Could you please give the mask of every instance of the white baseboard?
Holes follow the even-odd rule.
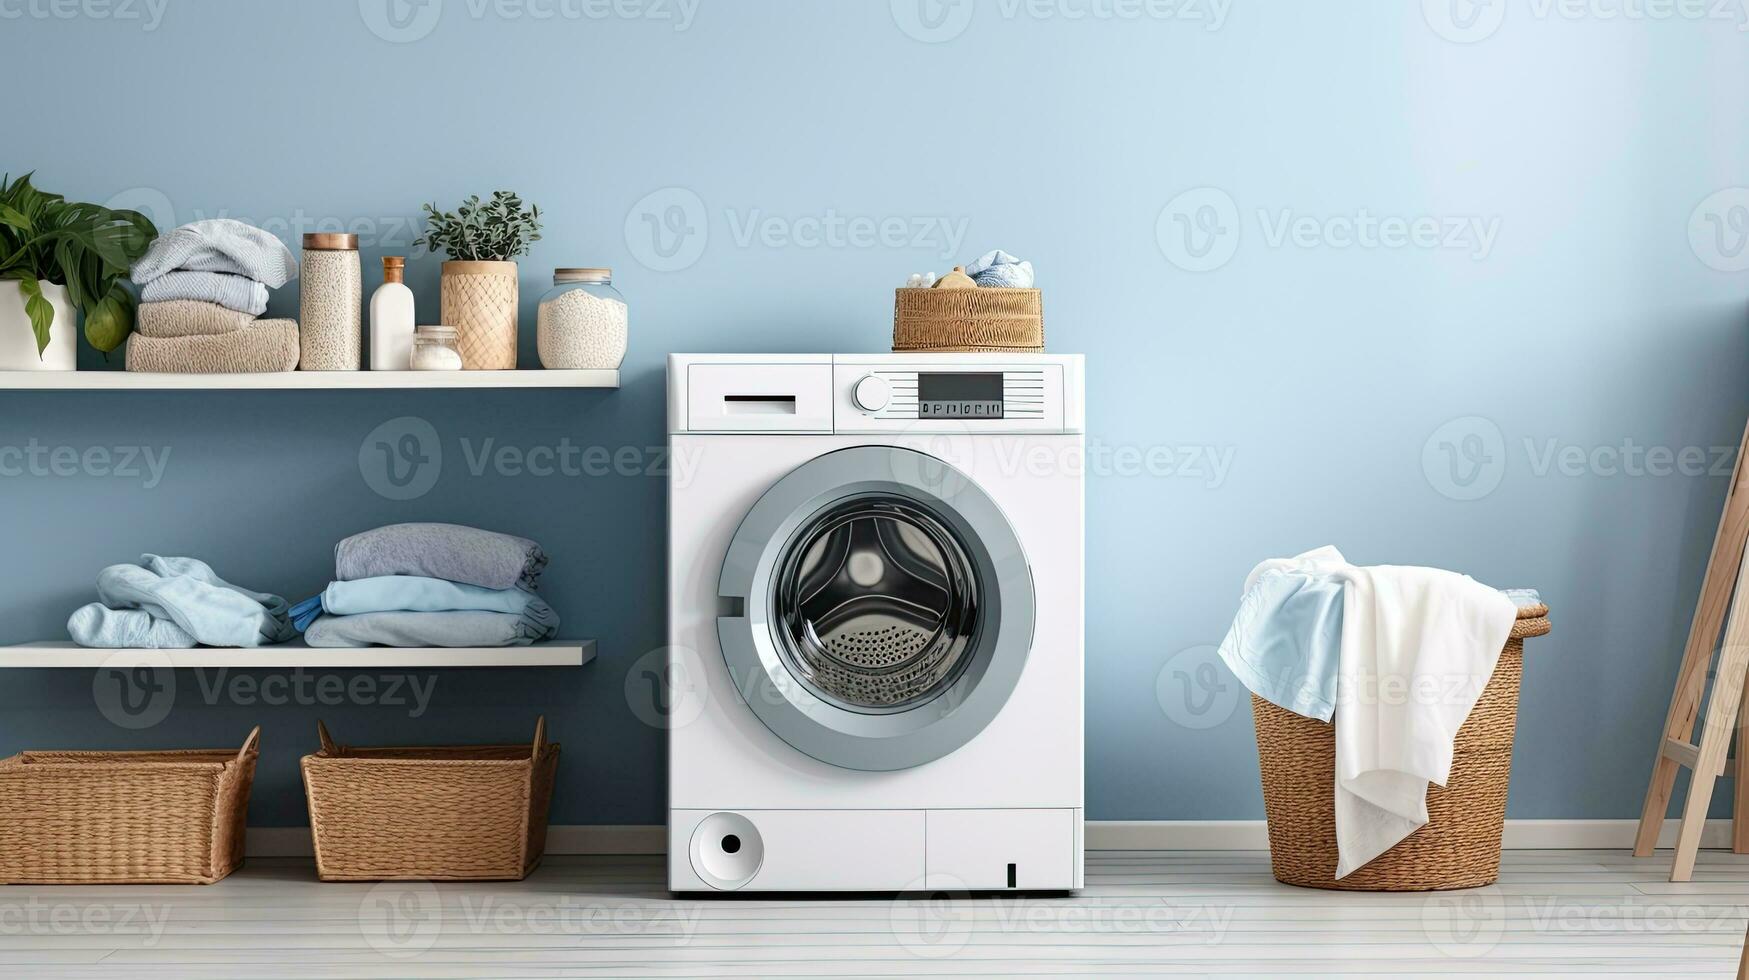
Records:
[[[1085,834],[1087,850],[1268,850],[1265,822],[1235,819],[1231,821],[1088,821]],[[1503,845],[1510,849],[1630,849],[1637,826],[1635,819],[1612,820],[1507,820]],[[666,849],[666,828],[661,825],[556,825],[549,827],[547,853],[558,855],[662,854]],[[247,854],[259,857],[307,857],[313,855],[309,829],[301,828],[250,828],[247,837]],[[1709,820],[1702,835],[1703,848],[1730,847],[1730,820]],[[1666,820],[1657,846],[1672,847],[1679,821]]]

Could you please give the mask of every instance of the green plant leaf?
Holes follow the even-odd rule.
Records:
[[[54,311],[52,306],[42,294],[39,281],[33,276],[19,278],[20,289],[24,299],[24,307],[34,332],[40,359],[50,340],[50,331],[54,318]]]

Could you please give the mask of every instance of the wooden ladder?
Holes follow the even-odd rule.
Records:
[[[1749,539],[1749,471],[1743,458],[1749,453],[1749,431],[1746,427],[1711,554],[1655,761],[1634,845],[1635,856],[1648,857],[1656,846],[1679,768],[1688,768],[1692,774],[1676,841],[1671,881],[1690,881],[1716,779],[1734,774],[1740,760],[1749,760],[1742,733],[1749,728],[1749,698],[1745,698],[1745,680],[1749,673],[1749,600],[1733,605],[1733,596],[1749,596],[1749,564],[1744,561]],[[1749,853],[1749,778],[1737,778],[1734,784],[1732,846],[1736,853]],[[1725,639],[1718,651],[1717,667],[1698,741],[1694,731],[1722,625]],[[1737,759],[1727,756],[1733,732],[1739,740]]]

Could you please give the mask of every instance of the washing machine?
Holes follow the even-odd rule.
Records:
[[[668,363],[669,471],[669,641],[667,671],[669,887],[677,892],[1073,891],[1083,885],[1084,492],[1083,365],[1080,356],[991,354],[886,355],[672,355]]]

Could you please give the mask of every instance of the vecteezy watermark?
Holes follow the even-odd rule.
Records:
[[[1509,922],[1515,934],[1563,938],[1574,943],[1596,942],[1599,936],[1659,937],[1712,935],[1742,937],[1741,909],[1726,903],[1677,902],[1655,897],[1597,901],[1578,901],[1556,895],[1504,894],[1495,886],[1469,892],[1433,895],[1423,900],[1421,912],[1423,934],[1440,953],[1454,959],[1476,959],[1491,953],[1504,938]]]
[[[1162,898],[1131,903],[1078,905],[1037,899],[1027,895],[973,896],[967,883],[953,875],[937,873],[913,881],[889,906],[889,928],[897,942],[912,955],[927,959],[943,959],[962,952],[976,933],[1006,941],[1027,936],[1078,937],[1172,937],[1176,945],[1216,945],[1223,941],[1237,907],[1230,905],[1175,905]]]
[[[664,647],[649,651],[637,658],[627,670],[623,686],[626,702],[633,715],[647,726],[660,730],[673,730],[685,727],[702,717],[710,696],[703,661],[695,650],[682,647]]]
[[[361,935],[373,950],[393,960],[413,959],[432,950],[446,936],[477,946],[481,937],[531,936],[548,937],[636,937],[672,947],[686,946],[696,933],[706,906],[696,903],[691,907],[629,899],[623,902],[591,901],[572,896],[518,895],[508,897],[462,891],[443,893],[429,881],[383,882],[370,888],[359,904],[357,919]]]
[[[1168,659],[1157,674],[1155,688],[1156,701],[1169,719],[1180,726],[1192,730],[1210,729],[1225,723],[1233,714],[1241,699],[1242,687],[1223,662],[1215,645],[1199,645],[1182,650]]]
[[[368,488],[387,499],[401,501],[416,499],[432,491],[442,474],[446,457],[460,459],[469,477],[590,479],[612,477],[673,478],[675,486],[690,486],[705,449],[699,446],[672,452],[667,446],[609,446],[577,443],[565,436],[555,443],[521,444],[502,442],[496,437],[459,437],[455,445],[460,455],[446,454],[441,436],[430,422],[418,416],[402,416],[383,422],[368,432],[359,445],[358,462],[361,475]]]
[[[138,938],[137,948],[151,948],[159,944],[172,916],[171,906],[162,904],[147,904],[61,901],[55,902],[32,896],[18,901],[0,901],[0,936],[21,938],[40,937],[88,937],[101,936],[110,939]]]
[[[1662,22],[1713,23],[1740,31],[1749,30],[1749,12],[1743,0],[1522,0],[1422,0],[1423,17],[1436,35],[1450,42],[1464,44],[1478,43],[1495,35],[1506,22],[1510,6],[1512,17],[1527,17],[1534,21],[1587,21],[1633,23]]]
[[[1692,251],[1703,264],[1716,271],[1730,273],[1749,271],[1749,187],[1733,187],[1718,191],[1700,202],[1692,212],[1688,224],[1688,237]]]
[[[925,259],[945,261],[961,254],[969,226],[970,217],[941,215],[881,215],[845,213],[831,207],[812,214],[776,215],[759,208],[741,209],[729,208],[722,211],[725,232],[735,248],[913,251]],[[643,266],[657,272],[679,272],[699,262],[711,238],[711,212],[699,194],[685,187],[666,187],[646,195],[629,209],[623,228],[628,249]]]
[[[532,21],[543,24],[555,22],[643,21],[667,25],[677,33],[687,31],[694,22],[701,0],[459,0],[450,0],[451,9],[461,9],[470,20]],[[358,0],[360,17],[368,29],[379,38],[392,43],[411,43],[429,36],[443,17],[446,0]]]
[[[153,32],[161,25],[170,0],[0,0],[0,20],[92,20],[139,24],[142,32]]]
[[[195,207],[182,216],[166,193],[156,188],[134,187],[114,193],[104,203],[107,208],[140,211],[162,232],[184,223],[212,219],[233,219],[263,229],[295,251],[300,248],[303,235],[311,233],[354,234],[362,249],[408,250],[419,235],[421,217],[409,214],[367,215],[322,215],[298,207],[287,214],[252,215],[221,208],[209,211]]]
[[[132,445],[73,447],[69,445],[46,445],[33,437],[22,445],[0,445],[0,479],[35,478],[79,478],[138,480],[143,490],[155,489],[162,482],[171,454],[171,447]]]
[[[1564,442],[1555,437],[1524,437],[1517,447],[1523,455],[1522,467],[1532,478],[1726,478],[1733,472],[1738,446],[1697,446],[1644,445],[1627,436],[1618,443],[1581,444]],[[1443,423],[1424,441],[1421,452],[1422,471],[1430,487],[1452,500],[1468,501],[1486,498],[1501,485],[1515,456],[1496,422],[1482,416],[1465,416]]]
[[[1057,22],[1132,23],[1146,21],[1187,24],[1212,32],[1223,28],[1234,0],[983,0],[986,7],[1008,22],[1022,19]],[[956,39],[968,29],[978,8],[977,0],[889,0],[893,23],[907,36],[924,43],[942,43]]]
[[[1501,227],[1500,216],[1415,214],[1393,215],[1362,207],[1350,212],[1326,215],[1304,214],[1290,207],[1256,209],[1250,214],[1256,225],[1254,233],[1263,246],[1271,249],[1393,251],[1446,251],[1463,255],[1474,261],[1486,261],[1496,245]],[[1156,241],[1169,263],[1187,272],[1210,272],[1225,266],[1236,254],[1245,236],[1245,216],[1232,196],[1220,188],[1203,186],[1182,192],[1165,205],[1156,220]]]
[[[195,694],[204,705],[334,707],[352,705],[402,709],[411,720],[424,716],[433,701],[437,674],[311,672],[300,667],[288,671],[233,671],[228,668],[192,668]],[[169,655],[162,651],[125,651],[111,656],[93,675],[93,699],[101,714],[115,726],[140,731],[163,722],[178,699],[177,672]]]

